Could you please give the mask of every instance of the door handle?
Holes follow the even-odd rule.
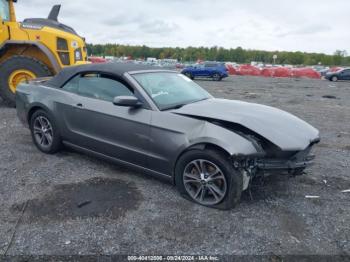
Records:
[[[78,103],[77,105],[76,103],[76,107],[82,108],[83,106],[83,104],[82,103]]]

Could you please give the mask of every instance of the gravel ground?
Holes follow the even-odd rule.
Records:
[[[221,211],[200,206],[183,199],[172,185],[122,167],[117,166],[67,150],[53,156],[40,153],[32,144],[29,131],[23,127],[17,119],[15,109],[7,108],[0,102],[0,254],[14,255],[137,254],[201,254],[272,255],[298,254],[309,255],[350,255],[350,193],[340,192],[350,187],[350,82],[333,83],[319,80],[276,79],[249,77],[231,77],[220,82],[197,81],[216,97],[242,100],[270,105],[286,110],[309,122],[321,131],[322,141],[315,149],[317,157],[315,166],[307,170],[307,175],[294,178],[279,176],[268,179],[264,185],[253,189],[253,200],[245,193],[240,205],[232,211]],[[318,195],[319,199],[307,199],[305,195]]]

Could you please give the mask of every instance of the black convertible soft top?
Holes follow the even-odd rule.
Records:
[[[155,67],[145,65],[141,65],[130,63],[102,63],[100,64],[91,64],[76,66],[68,67],[64,69],[60,72],[53,78],[46,82],[46,86],[47,85],[58,88],[62,87],[67,81],[76,75],[81,73],[98,72],[114,75],[120,77],[122,77],[124,73],[129,72],[135,71],[152,70],[162,70]]]

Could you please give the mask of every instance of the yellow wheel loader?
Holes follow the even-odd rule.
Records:
[[[87,63],[87,53],[84,38],[80,37],[72,28],[58,22],[58,17],[61,5],[57,5],[52,8],[48,18],[34,18],[26,19],[22,22],[17,22],[15,14],[14,4],[18,0],[0,0],[0,95],[5,102],[11,106],[15,106],[15,94],[17,85],[24,81],[28,81],[35,78],[55,75],[64,67]]]

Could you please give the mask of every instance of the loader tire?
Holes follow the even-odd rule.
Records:
[[[4,101],[6,105],[13,107],[15,106],[15,94],[17,86],[21,83],[35,78],[48,76],[52,75],[48,67],[44,64],[38,60],[34,58],[26,56],[13,56],[3,62],[0,66],[0,95]]]

